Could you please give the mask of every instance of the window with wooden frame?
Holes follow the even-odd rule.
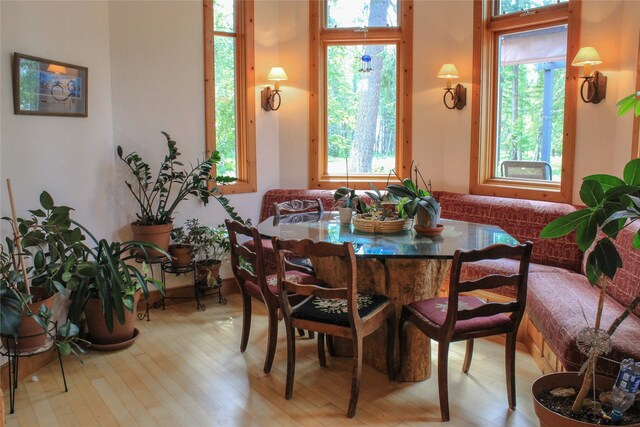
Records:
[[[352,188],[369,188],[368,183],[376,183],[383,187],[390,175],[395,180],[394,171],[401,177],[408,177],[411,160],[411,90],[412,80],[413,0],[312,0],[310,4],[310,169],[309,187],[334,189],[348,180]]]
[[[221,188],[226,193],[238,193],[255,192],[257,188],[256,166],[254,44],[253,0],[203,0],[204,32],[206,150],[209,156],[215,149],[220,152],[222,159],[212,176],[221,175],[235,177],[236,181]]]
[[[578,68],[570,65],[579,48],[581,0],[474,0],[474,42],[470,182],[470,193],[475,194],[570,202],[572,198],[574,150],[576,119]]]

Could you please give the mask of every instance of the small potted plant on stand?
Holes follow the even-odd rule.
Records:
[[[190,236],[183,231],[183,227],[177,227],[172,230],[171,237],[173,243],[169,245],[168,253],[170,254],[172,265],[178,268],[181,268],[190,266],[193,260],[193,244],[190,239]]]
[[[187,241],[193,246],[193,256],[196,262],[197,276],[198,286],[210,288],[218,284],[219,274],[221,263],[230,249],[230,242],[228,238],[228,233],[225,227],[211,227],[201,224],[198,219],[195,218],[185,221],[184,229],[181,227],[176,229],[176,235],[183,236],[182,241]]]

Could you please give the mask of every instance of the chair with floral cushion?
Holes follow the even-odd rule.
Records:
[[[239,287],[243,301],[243,323],[240,349],[243,353],[247,347],[251,324],[252,298],[266,305],[268,313],[268,344],[264,367],[264,373],[270,372],[275,354],[277,340],[278,316],[279,303],[277,295],[276,276],[266,274],[262,240],[256,228],[246,226],[236,221],[226,219],[225,223],[229,233],[231,261],[232,270]],[[286,274],[290,279],[304,283],[319,283],[315,277],[298,270],[293,264]],[[254,243],[249,247],[238,240],[238,235],[248,238]]]
[[[276,257],[278,295],[285,322],[287,337],[287,373],[285,398],[291,400],[295,370],[295,327],[318,332],[318,356],[322,367],[326,366],[324,340],[326,335],[351,339],[353,352],[353,368],[351,392],[347,414],[349,418],[355,415],[361,379],[363,358],[363,338],[387,323],[387,366],[390,380],[394,377],[393,357],[395,334],[395,309],[386,296],[373,294],[361,294],[356,291],[356,263],[354,250],[351,243],[335,244],[324,242],[314,242],[308,239],[302,240],[283,240],[273,237],[272,241]],[[298,258],[308,258],[315,260],[330,257],[333,264],[331,282],[323,282],[309,283],[308,281],[292,280],[287,271],[288,255]],[[301,302],[292,306],[290,299],[285,296],[290,293],[306,298]]]
[[[525,244],[513,246],[497,244],[482,250],[456,251],[452,262],[449,293],[448,297],[433,298],[408,304],[403,307],[399,325],[400,343],[400,366],[403,366],[406,350],[405,336],[403,329],[407,321],[412,323],[431,339],[438,341],[438,386],[442,421],[449,421],[448,386],[447,372],[449,346],[451,342],[467,340],[466,352],[462,370],[466,374],[470,367],[473,350],[473,339],[506,333],[505,362],[509,408],[514,408],[516,404],[515,375],[515,362],[516,334],[523,315],[525,311],[529,262],[533,243],[529,242]],[[519,269],[517,274],[492,274],[469,281],[459,281],[463,264],[490,259],[505,259],[519,259]],[[480,290],[492,289],[505,286],[514,286],[517,290],[517,295],[515,300],[504,303],[485,302],[474,296],[459,294]]]

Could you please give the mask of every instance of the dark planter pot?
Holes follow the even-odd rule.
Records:
[[[571,387],[579,390],[583,381],[583,377],[579,377],[576,372],[564,372],[545,375],[537,379],[532,385],[532,389],[534,408],[535,412],[539,419],[540,423],[540,427],[582,427],[593,426],[597,424],[575,420],[556,413],[542,405],[537,399],[536,396],[543,392],[551,390],[557,387]],[[596,384],[601,388],[607,390],[611,389],[615,381],[614,378],[596,375]],[[627,427],[640,427],[640,424],[628,424]]]
[[[149,225],[140,225],[134,222],[135,223],[131,223],[131,228],[134,236],[134,240],[151,243],[156,245],[165,251],[167,251],[169,247],[170,234],[173,228],[173,224]],[[146,252],[152,257],[159,257],[164,256],[156,250],[150,249]]]
[[[137,291],[134,297],[133,313],[125,309],[125,324],[120,324],[114,311],[113,316],[113,331],[111,334],[107,328],[105,316],[102,309],[102,304],[100,298],[90,298],[85,308],[85,313],[86,321],[89,333],[89,340],[92,344],[91,348],[98,350],[114,350],[124,348],[132,345],[137,335],[135,327],[135,322],[137,315],[137,306],[141,295],[141,291]]]
[[[38,323],[26,314],[26,308],[23,313],[21,326],[18,331],[17,341],[15,342],[15,349],[20,352],[26,352],[33,351],[45,345],[47,340],[47,334]],[[27,305],[33,314],[37,314],[43,305],[51,309],[54,301],[54,294],[49,295],[44,289],[36,287],[31,287],[31,291],[32,295],[36,301]],[[14,343],[8,343],[7,338],[3,337],[2,344],[7,349],[9,344],[13,350]]]
[[[172,258],[171,264],[175,267],[187,267],[191,265],[193,248],[191,245],[177,244],[169,245],[169,253]]]
[[[198,285],[203,287],[208,286],[207,278],[212,277],[218,279],[221,266],[221,261],[217,260],[207,260],[203,261],[199,261],[196,263],[197,275],[197,279]]]

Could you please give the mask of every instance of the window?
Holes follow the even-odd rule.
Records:
[[[473,97],[472,106],[473,119],[470,193],[571,202],[572,197],[573,155],[577,93],[577,67],[566,67],[578,50],[580,0],[563,1],[553,0],[484,0],[475,3],[474,18],[476,22],[474,36],[474,70],[474,85],[480,89]]]
[[[310,188],[334,188],[348,179],[350,187],[369,188],[367,182],[377,182],[384,185],[393,170],[403,177],[408,175],[411,159],[411,71],[412,43],[412,0],[329,0],[311,2],[311,108],[310,131]]]
[[[223,0],[204,0],[203,4],[204,16],[205,72],[205,114],[206,150],[209,155],[214,149],[220,152],[222,159],[215,174],[236,177],[235,183],[222,187],[226,193],[256,192],[255,98],[254,88],[253,21],[253,1]]]

